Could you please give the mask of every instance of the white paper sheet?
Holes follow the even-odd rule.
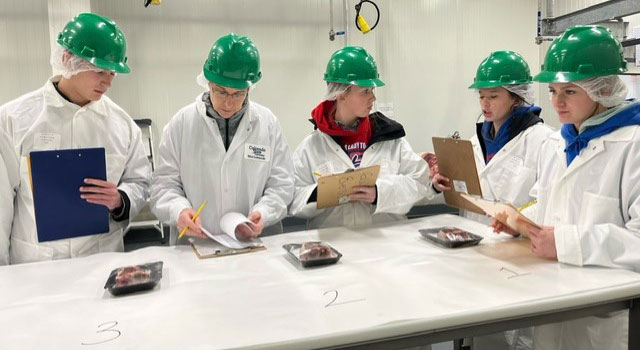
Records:
[[[237,212],[231,212],[222,216],[220,220],[220,226],[223,232],[230,236],[232,239],[237,240],[235,233],[237,226],[241,225],[245,225],[251,222],[245,215]]]
[[[263,242],[258,238],[254,239],[250,241],[239,241],[229,235],[225,233],[214,235],[204,228],[202,228],[202,232],[204,232],[210,238],[226,247],[234,249],[242,249],[250,247],[256,247],[263,246]]]

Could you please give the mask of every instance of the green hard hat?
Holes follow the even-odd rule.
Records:
[[[482,61],[478,67],[474,81],[469,87],[474,89],[491,88],[516,84],[528,84],[532,82],[529,66],[521,55],[513,51],[495,51]]]
[[[347,46],[335,52],[330,58],[325,71],[324,78],[325,82],[330,82],[354,85],[361,87],[380,87],[385,85],[383,81],[379,79],[378,69],[375,61],[371,55],[362,47],[351,46]]]
[[[621,43],[617,40],[607,28],[601,26],[592,25],[588,26],[578,26],[568,29],[559,37],[555,39],[547,52],[540,73],[534,77],[534,81],[545,83],[564,83],[602,76],[621,74],[627,70]]]
[[[81,13],[68,22],[62,31],[58,35],[57,43],[73,54],[88,61],[97,67],[104,70],[120,73],[129,73],[131,68],[127,65],[126,46],[126,40],[124,35],[115,22],[108,18],[91,13]]]
[[[260,59],[258,50],[251,40],[247,37],[241,36],[231,33],[220,38],[213,44],[203,68],[203,72],[206,79],[211,82],[222,86],[237,89],[247,89],[252,85],[258,82],[262,76],[260,69]]]

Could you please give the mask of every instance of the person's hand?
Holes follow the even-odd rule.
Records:
[[[376,200],[377,192],[376,186],[354,186],[352,193],[348,195],[349,202],[357,202],[372,203]]]
[[[80,189],[81,194],[80,197],[90,203],[102,205],[107,207],[112,212],[114,209],[122,207],[123,204],[121,196],[115,184],[103,180],[86,178],[84,182],[90,186],[81,186]]]
[[[430,178],[432,178],[437,174],[439,174],[439,168],[437,162],[437,158],[435,154],[427,152],[420,153],[420,157],[428,163],[428,165],[430,172]]]
[[[537,227],[523,220],[518,220],[518,224],[522,225],[524,228],[531,241],[532,250],[534,254],[540,257],[557,260],[557,252],[555,242],[555,228],[550,226]]]
[[[431,183],[434,188],[440,192],[447,191],[451,190],[450,182],[449,178],[446,177],[438,173],[431,178]]]
[[[492,226],[494,232],[497,233],[503,232],[517,237],[518,235],[519,237],[520,233],[512,229],[511,228],[500,221],[496,219],[493,219],[491,226]],[[498,216],[500,215],[499,213]]]
[[[264,222],[259,211],[255,211],[250,214],[248,218],[250,222],[245,224],[237,225],[235,234],[237,239],[246,241],[251,240],[259,236],[262,232],[264,228]]]
[[[202,232],[201,227],[201,221],[199,217],[197,217],[194,223],[193,218],[196,212],[193,208],[187,208],[182,211],[179,216],[177,223],[178,232],[182,232],[183,228],[188,226],[188,228],[185,234],[189,236],[197,237],[202,238],[207,238],[207,236]]]

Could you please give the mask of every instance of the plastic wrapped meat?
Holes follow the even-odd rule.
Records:
[[[122,268],[117,274],[115,281],[115,287],[122,287],[130,285],[130,284],[145,283],[150,279],[151,272],[149,269],[138,266],[130,266]]]
[[[299,258],[302,261],[306,260],[319,259],[329,258],[333,257],[333,252],[330,246],[322,242],[306,242],[301,245],[300,249]]]
[[[138,265],[120,267],[112,270],[105,284],[104,288],[109,290],[114,295],[120,295],[154,288],[162,278],[163,261],[154,262]]]
[[[476,245],[483,239],[483,237],[461,229],[451,226],[444,227],[438,227],[426,229],[420,229],[419,232],[424,238],[436,244],[449,248],[455,248]]]
[[[320,241],[310,241],[303,243],[294,243],[284,244],[283,248],[288,252],[288,256],[298,263],[303,267],[311,267],[334,264],[342,257],[341,253],[327,243]]]
[[[453,241],[451,242],[460,241],[466,241],[474,239],[468,232],[460,229],[454,228],[444,228],[439,230],[437,234],[438,239],[445,241]]]

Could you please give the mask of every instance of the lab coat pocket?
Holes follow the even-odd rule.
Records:
[[[25,241],[12,236],[10,244],[10,260],[11,264],[25,263],[32,262],[52,260],[53,258],[53,253],[54,249],[45,245]]]
[[[106,158],[107,166],[107,181],[118,185],[124,173],[125,168],[126,164],[126,157],[122,155],[118,154],[107,154]]]
[[[581,205],[580,216],[577,223],[581,226],[589,226],[599,224],[608,223],[620,226],[624,226],[624,221],[622,215],[621,217],[620,204],[618,198],[605,196],[588,192],[584,192],[584,193]]]

